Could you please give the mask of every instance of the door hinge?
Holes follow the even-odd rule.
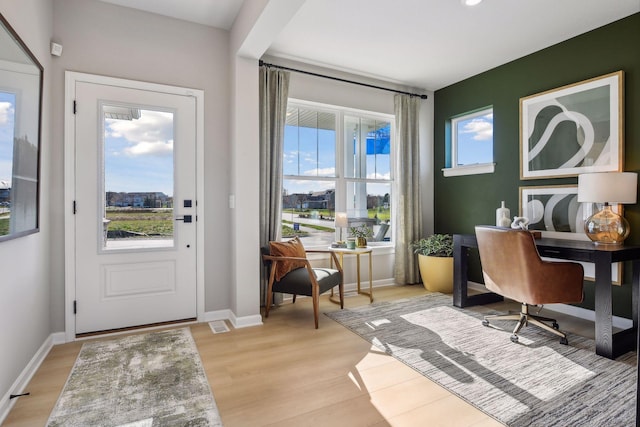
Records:
[[[74,216],[77,212],[77,207],[75,199],[73,202],[72,209]]]
[[[75,99],[73,102],[73,114],[75,115],[77,112],[77,103]]]
[[[78,301],[74,300],[73,305],[73,314],[77,314],[77,302]]]

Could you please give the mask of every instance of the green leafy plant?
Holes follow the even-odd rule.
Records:
[[[349,228],[349,232],[352,237],[368,238],[373,236],[373,231],[371,228],[364,224],[361,225],[356,227],[351,227]]]
[[[413,242],[411,245],[414,250],[414,253],[428,256],[441,257],[451,257],[453,253],[453,239],[451,235],[447,234],[436,234]]]

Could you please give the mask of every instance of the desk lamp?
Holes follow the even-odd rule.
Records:
[[[578,176],[578,202],[604,203],[604,207],[586,220],[584,226],[585,232],[590,239],[597,244],[622,244],[625,238],[629,235],[630,227],[626,219],[611,209],[611,203],[632,204],[636,203],[637,191],[637,173],[629,172],[606,172],[602,173],[594,173],[582,174]]]
[[[338,227],[340,230],[340,237],[339,241],[342,241],[342,230],[343,228],[348,227],[348,222],[347,213],[345,212],[336,212],[335,215],[335,227]]]

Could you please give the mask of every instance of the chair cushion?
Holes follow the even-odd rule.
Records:
[[[291,294],[311,296],[312,290],[311,281],[307,269],[295,269],[288,274],[280,281],[274,282],[273,287],[273,291]],[[313,268],[317,280],[319,285],[319,293],[321,294],[340,284],[341,275],[338,270],[323,268]]]
[[[269,243],[270,247],[270,254],[273,256],[295,257],[306,258],[306,253],[304,247],[298,237],[296,237],[288,241],[282,242],[273,241]],[[300,261],[285,260],[283,261],[274,262],[275,272],[275,279],[279,281],[288,273],[291,271],[305,266],[305,263]]]

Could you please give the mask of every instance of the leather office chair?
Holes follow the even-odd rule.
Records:
[[[521,311],[515,314],[488,316],[484,316],[483,325],[488,326],[490,320],[518,320],[510,340],[514,342],[518,341],[518,332],[529,323],[560,336],[560,343],[568,344],[566,336],[560,329],[555,319],[530,314],[528,306],[556,303],[580,303],[583,298],[583,286],[584,274],[582,265],[574,262],[551,262],[542,260],[539,255],[532,234],[528,231],[485,226],[477,226],[475,229],[485,285],[489,290],[521,303]],[[550,326],[543,322],[552,322]]]
[[[340,308],[344,308],[344,294],[343,271],[335,252],[328,250],[305,250],[296,238],[288,242],[271,242],[270,246],[261,248],[263,263],[267,268],[269,280],[266,295],[265,318],[268,317],[272,302],[273,292],[292,294],[294,304],[298,295],[312,296],[315,325],[318,329],[319,295],[337,286],[339,287]],[[336,269],[312,267],[310,262],[306,257],[306,253],[328,253],[332,258]],[[276,250],[289,244],[295,246],[292,252]]]

